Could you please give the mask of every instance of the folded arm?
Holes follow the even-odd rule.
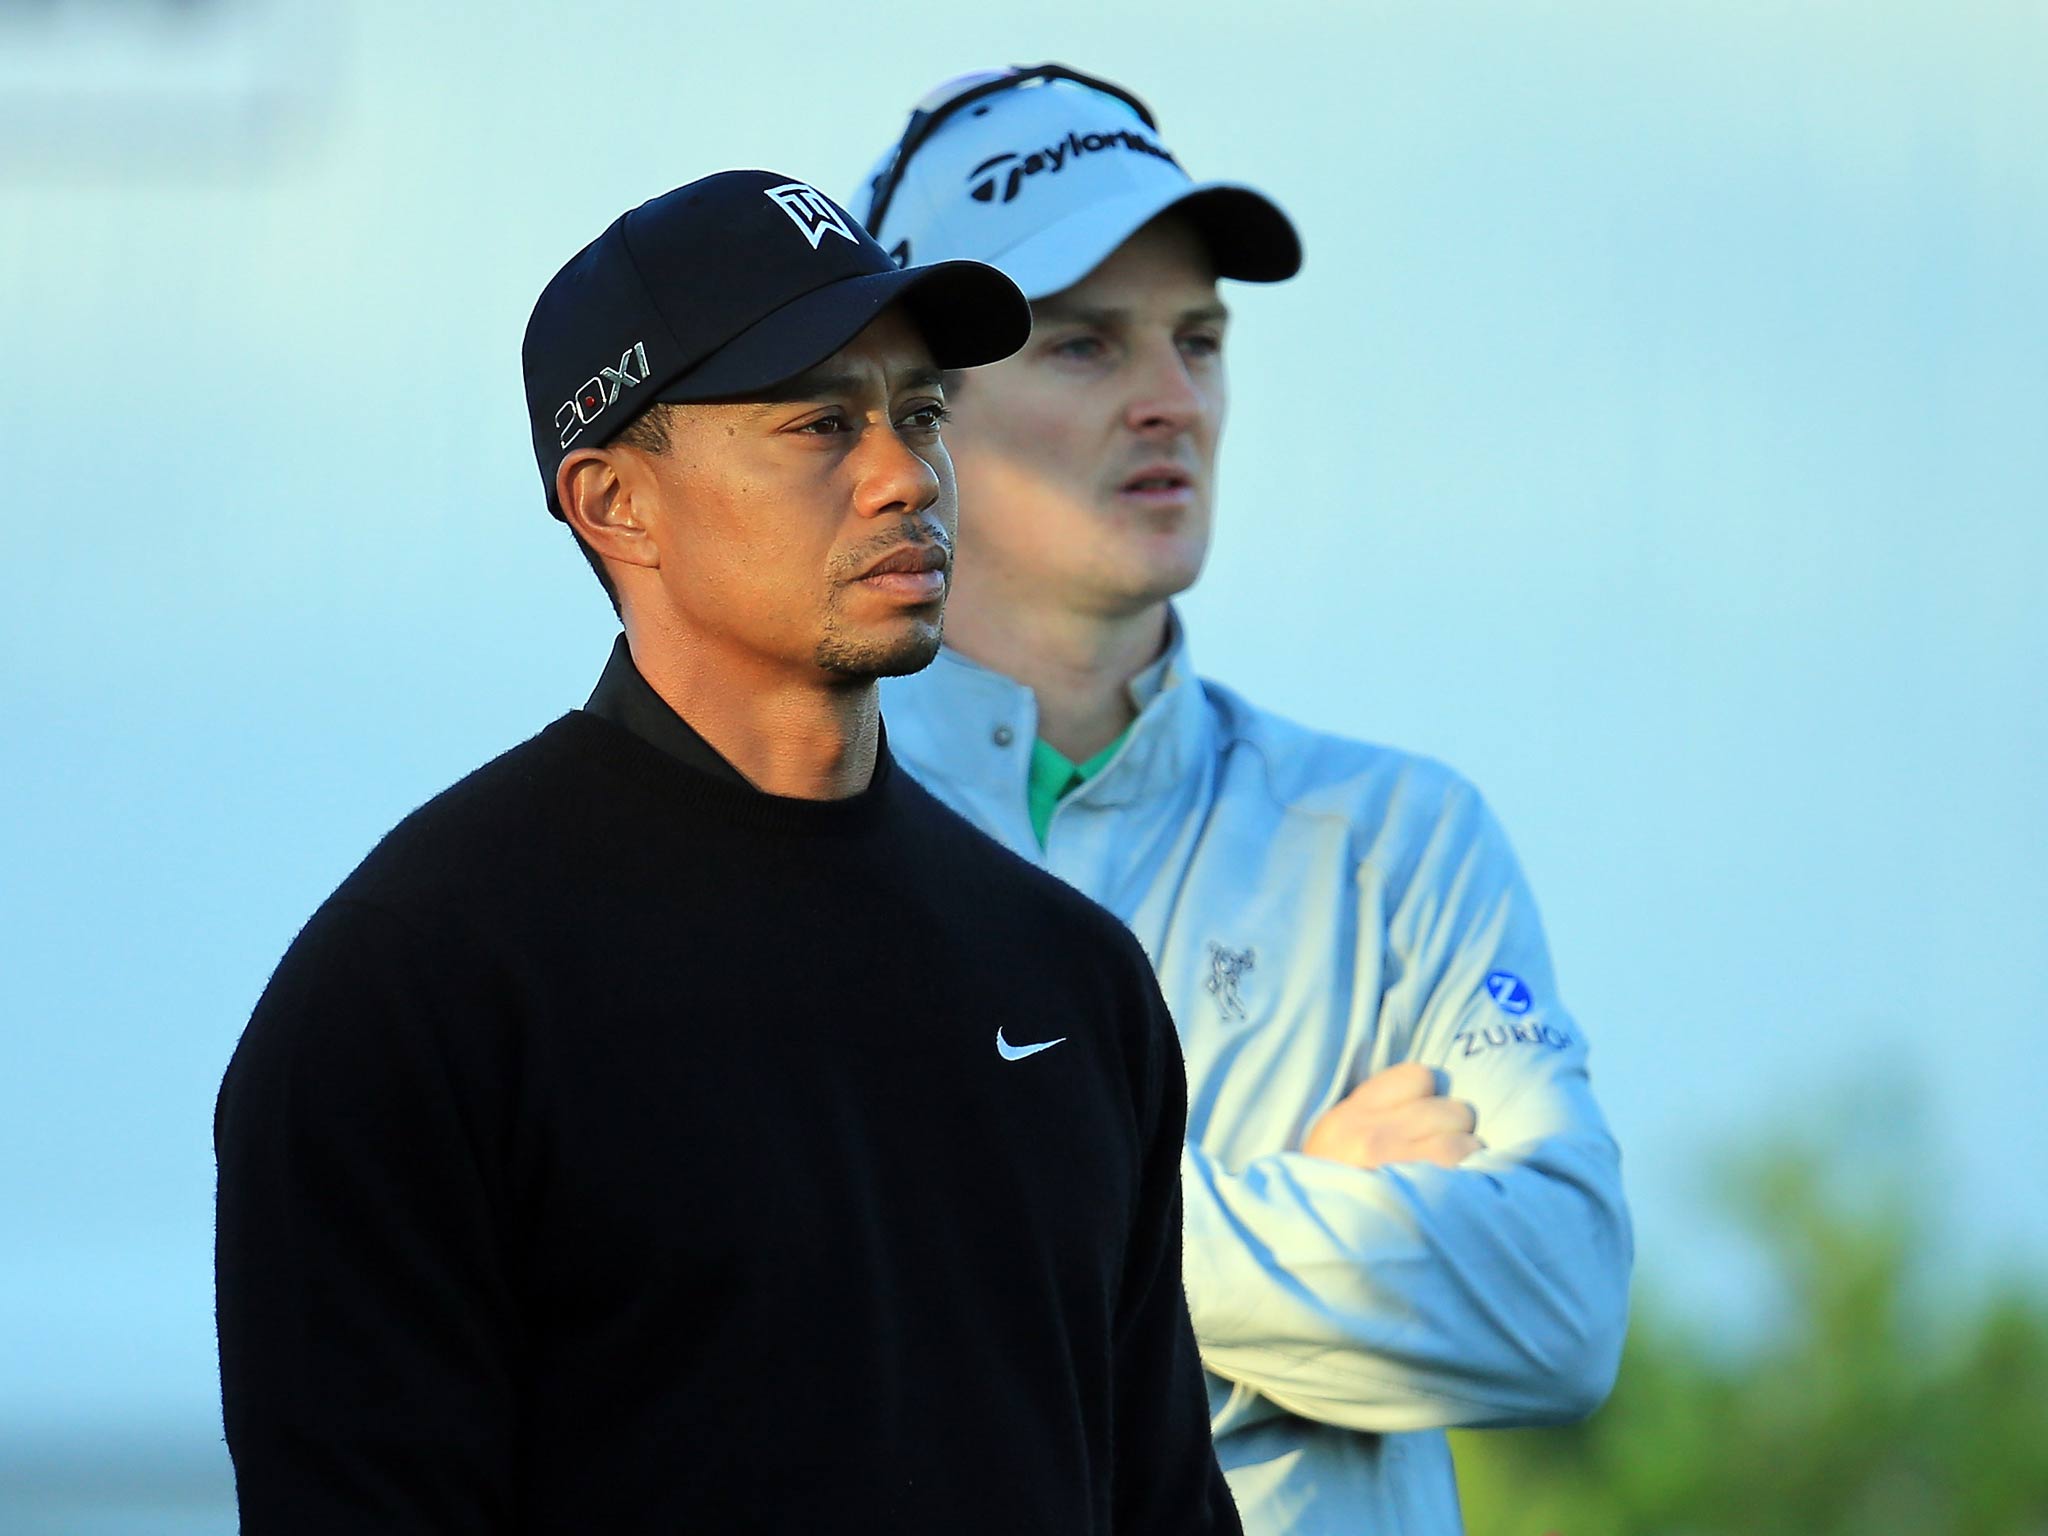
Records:
[[[1475,796],[1445,818],[1394,896],[1387,925],[1390,983],[1380,1001],[1379,1029],[1399,1043],[1398,1057],[1440,1070],[1450,1094],[1476,1111],[1477,1150],[1446,1120],[1439,1141],[1459,1155],[1366,1167],[1286,1149],[1230,1166],[1192,1145],[1183,1155],[1188,1290],[1205,1366],[1294,1414],[1374,1432],[1567,1421],[1593,1411],[1611,1387],[1625,1327],[1632,1239],[1615,1145],[1590,1091],[1583,1034],[1559,1004],[1539,920],[1506,840]]]

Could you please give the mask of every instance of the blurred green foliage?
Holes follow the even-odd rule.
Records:
[[[1965,1299],[1905,1182],[1869,1176],[1846,1188],[1840,1171],[1861,1159],[1790,1147],[1740,1165],[1724,1185],[1727,1207],[1770,1265],[1783,1291],[1782,1323],[1762,1347],[1730,1345],[1705,1328],[1686,1325],[1639,1293],[1620,1376],[1609,1405],[1584,1424],[1552,1429],[1460,1433],[1453,1438],[1470,1536],[1980,1536],[2048,1536],[2048,1307],[2039,1288],[2010,1284]]]

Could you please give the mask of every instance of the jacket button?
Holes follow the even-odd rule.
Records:
[[[998,724],[992,732],[992,741],[998,748],[1007,748],[1014,739],[1014,732],[1010,726]]]

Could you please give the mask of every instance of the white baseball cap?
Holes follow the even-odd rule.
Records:
[[[1288,217],[1265,195],[1238,183],[1193,181],[1161,141],[1153,118],[1136,97],[1111,83],[1051,64],[980,72],[950,80],[920,101],[897,145],[882,156],[849,205],[900,266],[966,257],[998,266],[1034,300],[1065,289],[1087,275],[1147,222],[1169,209],[1186,218],[1205,240],[1219,276],[1268,283],[1294,276],[1303,260],[1299,239]]]

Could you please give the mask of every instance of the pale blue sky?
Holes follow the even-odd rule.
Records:
[[[2039,986],[2048,966],[2048,138],[2048,10],[2038,3],[1302,4],[916,9],[865,22],[847,5],[558,7],[222,2],[220,32],[173,57],[146,37],[0,33],[0,350],[10,385],[0,646],[0,1440],[217,1435],[210,1310],[211,1095],[249,1006],[298,923],[397,815],[583,697],[609,643],[610,612],[540,501],[522,415],[516,347],[531,299],[555,266],[626,206],[713,168],[768,164],[845,195],[927,86],[970,66],[1051,57],[1114,76],[1149,98],[1184,164],[1266,187],[1297,217],[1310,259],[1294,284],[1238,290],[1219,541],[1187,612],[1200,666],[1284,713],[1447,758],[1489,793],[1525,857],[1628,1164],[1646,1279],[1706,1315],[1756,1302],[1697,1201],[1704,1156],[1906,1083],[1959,1272],[2048,1257]]]

